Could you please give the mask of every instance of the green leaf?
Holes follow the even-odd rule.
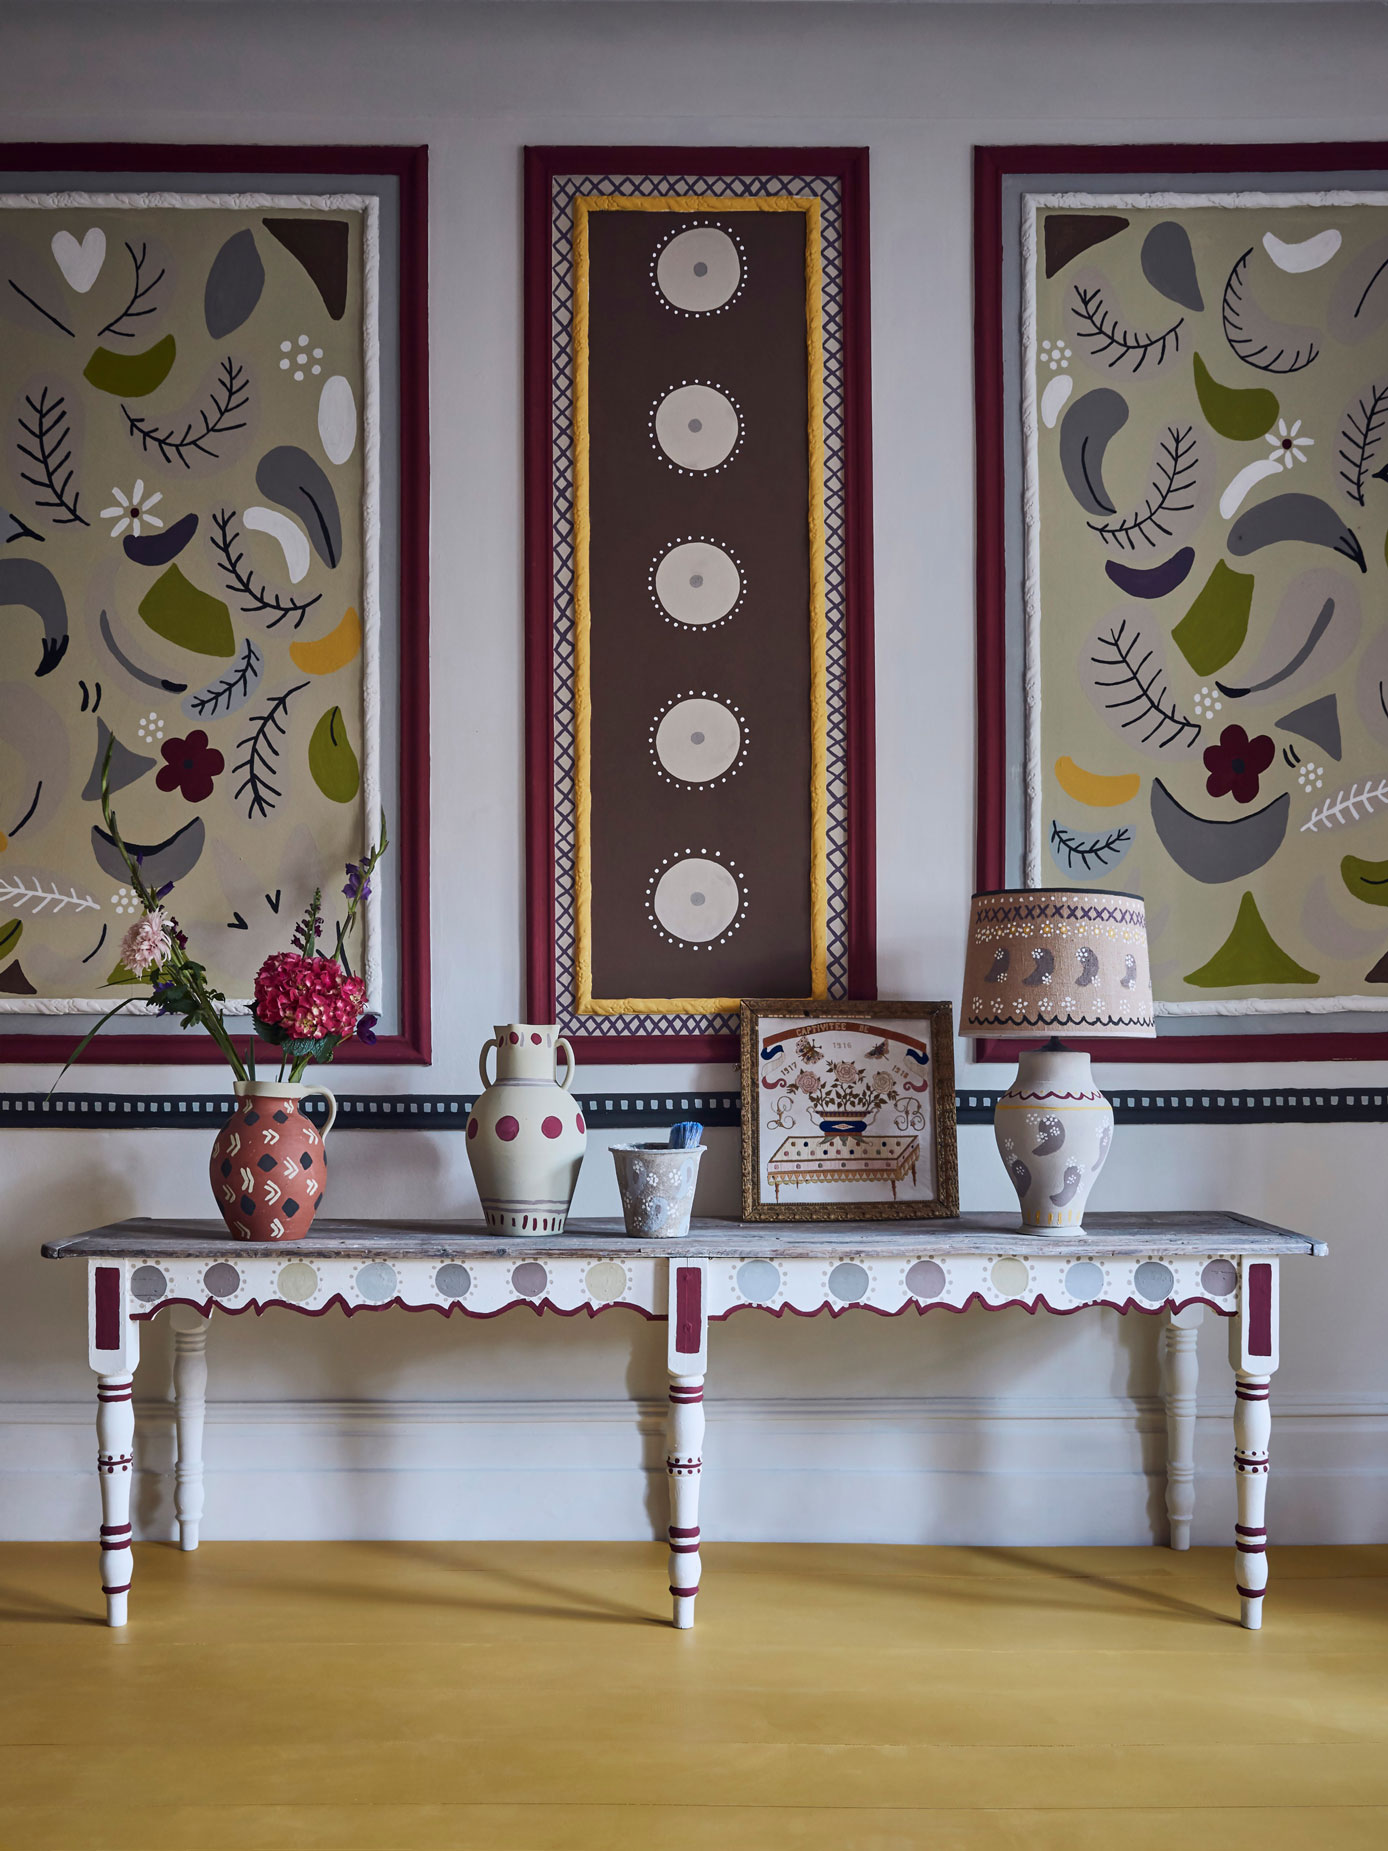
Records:
[[[330,1059],[342,1037],[335,1035],[329,1035],[319,1038],[285,1038],[281,1043],[287,1055],[294,1061],[304,1060],[318,1062]]]
[[[0,958],[9,956],[17,946],[23,930],[23,922],[16,917],[0,927]]]
[[[113,1017],[132,1004],[147,999],[131,996],[123,999],[104,1015],[92,1029],[85,1035],[64,1065],[48,1095],[50,1099],[69,1069],[80,1057],[90,1043],[100,1031]]]
[[[334,706],[324,713],[314,730],[308,748],[309,769],[319,790],[333,802],[346,803],[354,800],[360,787],[360,772],[357,757],[350,743],[340,707]]]

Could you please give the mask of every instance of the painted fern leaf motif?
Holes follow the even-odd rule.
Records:
[[[1303,370],[1314,362],[1320,351],[1313,339],[1304,348],[1298,344],[1289,354],[1285,346],[1272,351],[1267,340],[1261,338],[1246,327],[1244,298],[1247,268],[1255,247],[1250,247],[1233,265],[1222,296],[1221,313],[1225,336],[1231,348],[1246,364],[1265,372],[1284,375]]]
[[[1057,863],[1065,870],[1072,873],[1096,874],[1116,866],[1126,855],[1134,840],[1134,830],[1126,825],[1095,835],[1074,831],[1052,819],[1049,839],[1051,851]]]
[[[190,695],[183,703],[183,711],[190,717],[206,719],[230,716],[249,701],[260,680],[263,669],[263,656],[249,636],[245,641],[234,666],[221,677]]]
[[[1376,781],[1368,780],[1353,785],[1317,807],[1307,822],[1301,825],[1301,832],[1318,832],[1321,827],[1331,828],[1364,820],[1375,812],[1376,807],[1388,807],[1388,777]]]
[[[235,415],[246,407],[250,398],[249,378],[245,368],[228,356],[223,359],[211,395],[211,410],[200,409],[201,429],[196,428],[192,421],[186,422],[180,434],[174,425],[160,432],[153,420],[137,416],[122,402],[121,409],[131,436],[137,439],[146,455],[153,449],[167,466],[176,461],[186,469],[191,468],[190,457],[194,452],[214,461],[220,458],[221,450],[212,447],[212,440],[244,429],[247,421],[233,422]]]
[[[1346,495],[1361,507],[1365,506],[1365,486],[1388,428],[1388,382],[1371,384],[1348,413],[1340,437],[1339,455],[1341,463],[1339,473]]]
[[[84,895],[71,885],[65,893],[53,878],[36,875],[0,875],[0,904],[18,909],[31,907],[36,914],[50,909],[55,913],[68,909],[78,912],[100,909],[100,902],[88,894]]]
[[[1107,678],[1093,677],[1095,691],[1102,691],[1102,703],[1109,711],[1133,710],[1118,722],[1123,730],[1143,725],[1147,729],[1140,734],[1141,744],[1155,744],[1160,748],[1182,743],[1188,750],[1200,738],[1201,724],[1181,713],[1170,693],[1165,674],[1151,647],[1144,649],[1141,633],[1124,619],[1097,638],[1100,652],[1089,659],[1096,668],[1109,671]]]
[[[1110,370],[1127,363],[1135,378],[1150,359],[1154,372],[1171,353],[1180,352],[1179,331],[1186,319],[1182,317],[1164,331],[1140,333],[1125,329],[1106,306],[1100,288],[1087,289],[1076,283],[1074,287],[1075,301],[1069,306],[1077,324],[1077,337],[1088,344],[1091,359],[1104,360]]]
[[[1088,522],[1089,530],[1099,535],[1104,544],[1116,546],[1119,550],[1135,551],[1139,539],[1154,548],[1173,534],[1167,518],[1191,511],[1199,461],[1192,427],[1169,427],[1160,447],[1154,482],[1143,506],[1122,521]]]
[[[273,697],[266,712],[252,719],[252,731],[238,742],[238,749],[246,754],[233,768],[235,773],[246,773],[234,794],[236,798],[248,797],[248,819],[265,818],[276,807],[283,793],[273,779],[279,775],[280,742],[288,732],[285,717],[291,698],[309,684],[304,681]]]

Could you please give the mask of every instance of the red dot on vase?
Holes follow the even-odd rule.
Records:
[[[541,1044],[541,1035],[537,1032],[532,1032],[531,1037],[531,1042],[537,1046]]]
[[[563,1128],[561,1120],[553,1115],[544,1119],[541,1127],[543,1135],[551,1140],[556,1139],[562,1134]]]
[[[509,1035],[509,1042],[514,1045],[519,1043],[519,1035],[513,1031]]]
[[[478,1135],[479,1123],[474,1116],[469,1122],[467,1128],[467,1135],[469,1139],[473,1139]]]
[[[517,1118],[508,1115],[499,1119],[496,1125],[496,1135],[504,1141],[513,1141],[518,1135],[520,1127]]]
[[[576,1123],[577,1129],[581,1134],[586,1131],[585,1123],[581,1112],[576,1116]]]

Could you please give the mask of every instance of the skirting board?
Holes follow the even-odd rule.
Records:
[[[1159,1399],[1003,1396],[937,1398],[709,1399],[702,1522],[708,1540],[1020,1545],[1147,1545],[1165,1540],[1165,1423]],[[489,1539],[638,1540],[664,1537],[664,1401],[510,1400],[459,1402],[384,1401],[210,1402],[207,1410],[205,1539]],[[1388,1397],[1279,1401],[1274,1384],[1270,1527],[1274,1544],[1380,1542],[1388,1529]],[[0,1534],[7,1540],[90,1540],[98,1522],[91,1405],[80,1402],[33,1402],[0,1409]],[[1195,1544],[1228,1545],[1234,1520],[1231,1395],[1202,1397],[1197,1423]],[[173,1419],[168,1401],[137,1401],[137,1481],[132,1515],[138,1540],[173,1538]]]

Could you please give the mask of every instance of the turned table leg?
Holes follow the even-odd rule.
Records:
[[[1270,1423],[1270,1381],[1278,1362],[1278,1273],[1276,1260],[1247,1257],[1243,1260],[1239,1308],[1230,1330],[1230,1358],[1235,1374],[1235,1464],[1237,1499],[1235,1538],[1236,1581],[1242,1626],[1259,1630],[1268,1573],[1265,1513],[1269,1463]]]
[[[669,1582],[674,1626],[679,1630],[692,1628],[701,1572],[698,1513],[702,1466],[704,1375],[707,1357],[707,1261],[669,1261],[668,1298],[668,1371],[670,1380],[666,1462],[669,1490]]]
[[[192,1308],[178,1307],[171,1312],[174,1330],[174,1356],[173,1375],[177,1444],[175,1503],[181,1551],[197,1549],[204,1504],[203,1438],[207,1376],[206,1348],[209,1321]]]
[[[139,1360],[139,1325],[132,1320],[128,1291],[129,1261],[93,1261],[89,1268],[88,1328],[90,1365],[98,1377],[97,1435],[98,1445],[98,1474],[101,1496],[100,1563],[108,1626],[125,1626],[133,1566],[132,1532],[130,1514],[134,1445],[133,1376]]]
[[[1197,1342],[1203,1307],[1189,1306],[1170,1315],[1166,1331],[1166,1365],[1165,1394],[1168,1447],[1166,1502],[1169,1520],[1169,1547],[1179,1551],[1189,1550],[1194,1507],[1194,1445],[1198,1371]]]

